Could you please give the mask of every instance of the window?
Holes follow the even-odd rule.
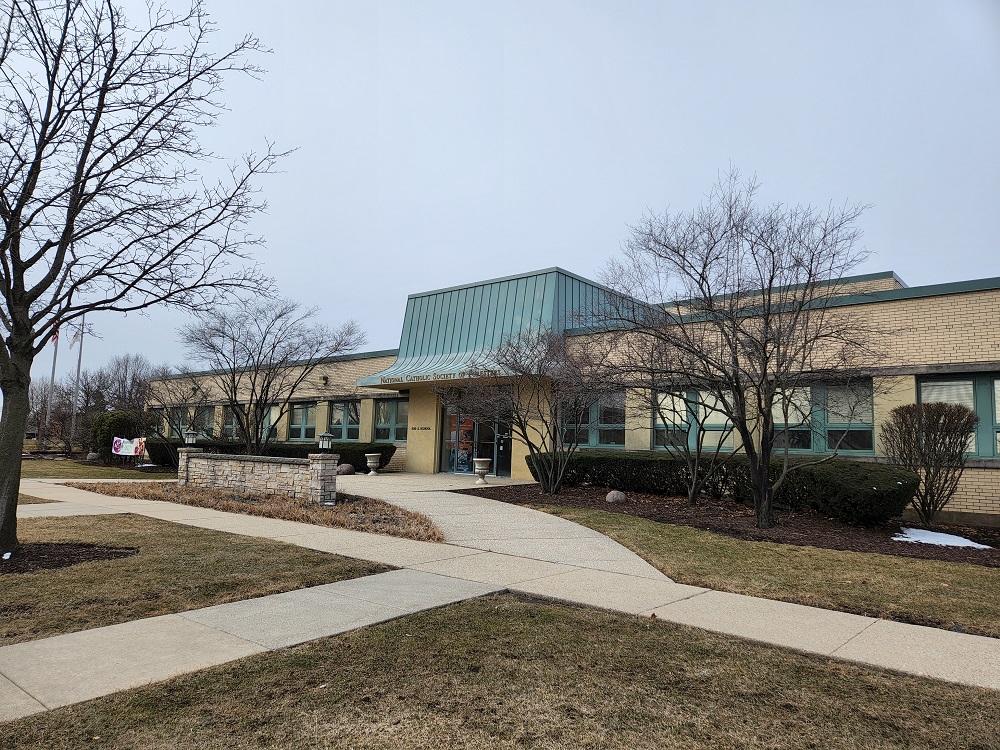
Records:
[[[568,415],[563,430],[563,438],[565,443],[575,442],[581,447],[625,447],[625,396],[623,391],[605,396],[584,409],[578,414]]]
[[[920,403],[929,403],[940,402],[964,405],[974,410],[979,417],[979,426],[969,442],[968,452],[975,456],[990,458],[1000,456],[1000,392],[1000,376],[992,374],[960,376],[947,379],[929,378],[920,380],[918,390],[918,399]]]
[[[654,448],[665,449],[688,446],[693,449],[697,447],[695,442],[700,436],[702,449],[713,451],[730,451],[734,449],[735,439],[731,423],[725,416],[715,396],[706,392],[689,391],[683,394],[661,394],[654,415]],[[702,434],[697,433],[701,424]]]
[[[732,424],[725,415],[717,398],[712,394],[705,392],[701,392],[694,394],[690,394],[695,402],[699,417],[704,433],[702,448],[714,451],[717,447],[720,451],[732,451],[735,446],[735,435]]]
[[[227,405],[223,407],[221,433],[221,438],[225,440],[239,440],[240,436],[239,423],[237,419],[236,414],[232,406]]]
[[[316,427],[315,423],[316,407],[316,402],[292,404],[290,411],[288,440],[316,440]]]
[[[772,407],[772,417],[775,433],[774,447],[779,449],[798,450],[811,450],[813,446],[812,441],[812,428],[810,424],[812,413],[812,393],[810,387],[800,387],[787,392],[777,394]]]
[[[689,403],[685,395],[679,394],[659,394],[654,405],[654,447],[663,449],[687,446],[691,422],[689,411]]]
[[[329,408],[329,419],[328,432],[332,434],[335,441],[357,441],[359,437],[360,417],[360,401],[355,400],[351,401],[339,401],[331,402]]]
[[[214,439],[215,427],[215,407],[210,406],[208,407],[195,407],[195,421],[194,428],[198,431],[199,437],[210,439]]]
[[[408,399],[386,399],[375,401],[375,440],[382,442],[405,442],[407,438],[408,416]]]
[[[188,418],[187,407],[172,407],[166,410],[167,428],[167,437],[171,439],[183,439],[188,426]]]
[[[874,439],[873,392],[871,380],[861,380],[855,383],[827,383],[798,388],[777,399],[772,410],[775,433],[775,448],[798,452],[831,453],[874,453]]]
[[[872,389],[869,382],[849,385],[828,385],[824,387],[825,397],[825,418],[827,437],[827,451],[874,451],[874,425]]]

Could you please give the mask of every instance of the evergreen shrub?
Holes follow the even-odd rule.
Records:
[[[800,466],[788,473],[774,497],[774,505],[798,511],[812,510],[856,525],[878,525],[900,515],[912,500],[919,484],[919,475],[891,465],[842,459],[833,459],[825,462]],[[655,452],[582,451],[571,457],[564,482],[566,486],[604,486],[623,491],[680,496],[687,496],[686,467],[680,458]],[[737,502],[753,506],[753,495],[747,460],[742,456],[735,456],[721,468],[705,490],[716,497],[728,496]],[[771,463],[771,479],[776,480],[783,468],[780,457]],[[792,457],[789,462],[801,464],[814,459]],[[534,476],[532,463],[529,456],[528,465]]]

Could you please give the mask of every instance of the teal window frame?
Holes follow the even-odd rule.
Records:
[[[595,401],[578,415],[587,419],[586,423],[582,422],[568,422],[564,424],[562,433],[564,442],[572,442],[565,439],[568,432],[576,432],[578,437],[577,444],[579,448],[624,449],[626,425],[625,420],[625,392],[619,392],[610,397],[604,397]],[[611,412],[621,410],[622,421],[603,421]],[[604,439],[610,433],[620,432],[622,437],[621,442],[610,442]],[[619,403],[610,404],[611,397]]]
[[[960,381],[971,381],[973,385],[974,410],[979,417],[979,424],[975,434],[976,442],[975,451],[969,451],[966,456],[982,458],[1000,458],[1000,447],[997,442],[1000,438],[1000,422],[997,399],[997,382],[1000,378],[1000,373],[992,373],[957,373],[946,375],[922,376],[917,378],[917,403],[924,403],[923,388],[924,384]]]
[[[166,408],[165,415],[167,425],[168,439],[184,439],[184,433],[189,425],[188,421],[190,417],[187,406],[175,406]]]
[[[682,447],[681,443],[667,443],[666,438],[670,432],[682,433],[688,450],[696,450],[699,436],[698,409],[703,407],[703,401],[708,399],[695,391],[691,391],[654,394],[654,400],[652,406],[652,450],[669,451]],[[677,399],[683,399],[686,413],[680,417],[683,421],[669,424],[663,421],[661,411],[657,403],[659,398],[671,396]],[[735,449],[735,432],[730,422],[724,418],[718,422],[705,422],[701,427],[707,432],[729,433],[719,442],[729,442],[719,447],[719,453],[732,453]],[[715,444],[702,442],[703,450],[715,450]]]
[[[316,440],[316,420],[317,402],[301,402],[290,405],[289,412],[288,441],[308,442]]]
[[[198,430],[199,437],[215,440],[215,406],[208,406],[206,407],[194,407],[195,415],[195,422],[194,427]]]
[[[224,405],[222,412],[222,422],[220,435],[221,439],[235,441],[240,440],[240,434],[239,423],[236,417],[234,409],[229,405]]]
[[[409,398],[398,398],[396,399],[379,399],[374,402],[374,429],[373,434],[375,442],[387,442],[398,443],[407,441]]]
[[[833,421],[829,421],[830,413],[828,406],[829,389],[843,386],[836,383],[815,383],[808,386],[810,393],[809,397],[810,413],[805,421],[799,424],[775,423],[775,450],[785,450],[779,441],[787,425],[789,432],[808,432],[810,441],[809,448],[788,447],[788,453],[798,455],[818,454],[822,455],[875,456],[874,398],[872,380],[863,381],[868,389],[869,398],[872,408],[871,420]],[[843,442],[840,447],[830,448],[830,433],[845,430],[870,433],[871,449],[855,449],[844,447]],[[857,387],[863,383],[852,384]]]
[[[327,431],[334,436],[333,440],[339,442],[357,442],[360,438],[360,400],[337,400],[329,402],[328,421]],[[334,422],[333,417],[338,409],[341,416],[340,422]],[[354,421],[350,421],[353,416]]]

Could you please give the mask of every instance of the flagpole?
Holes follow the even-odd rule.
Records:
[[[70,433],[70,453],[72,458],[77,420],[77,408],[79,396],[79,385],[82,360],[83,345],[85,332],[85,315],[82,315],[80,321],[78,334],[79,338],[79,348],[72,404],[71,430]],[[73,344],[73,340],[71,340],[71,349]]]
[[[52,397],[54,389],[54,384],[56,369],[56,361],[58,349],[58,328],[57,326],[51,338],[54,343],[53,357],[49,388],[46,401],[46,411],[45,426],[42,435],[42,441],[41,450],[47,450],[49,426],[51,415]]]

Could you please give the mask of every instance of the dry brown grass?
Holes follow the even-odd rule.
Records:
[[[69,567],[26,573],[6,574],[0,577],[0,646],[75,631],[277,593],[385,571],[384,566],[305,549],[273,541],[198,528],[127,514],[20,519],[18,526],[20,542],[79,543],[139,549],[138,554],[124,558],[86,562]]]
[[[324,507],[312,502],[281,496],[263,496],[238,494],[228,491],[182,486],[169,482],[109,483],[66,483],[73,487],[101,494],[157,501],[164,501],[213,509],[226,512],[245,514],[380,534],[422,541],[441,542],[444,536],[428,517],[379,500],[338,494],[337,506]]]
[[[23,460],[21,466],[21,478],[87,479],[126,479],[171,478],[173,474],[147,474],[132,468],[108,466],[103,466],[69,460],[55,460],[37,459],[35,460]]]
[[[666,748],[824,748],[997,749],[1000,745],[995,719],[1000,713],[1000,693],[887,672],[675,625],[592,610],[493,596],[423,613],[297,647],[261,655],[166,682],[0,725],[0,747],[170,750],[368,748],[388,750],[467,748],[545,748],[655,750]]]
[[[18,499],[18,505],[31,504],[38,504],[56,502],[56,501],[40,498],[23,494],[19,494]]]

